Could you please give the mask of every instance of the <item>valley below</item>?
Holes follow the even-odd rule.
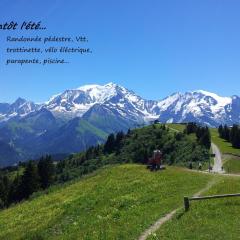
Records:
[[[238,110],[240,103],[238,96],[220,97],[215,94],[204,91],[198,91],[174,94],[160,101],[145,100],[126,88],[111,83],[103,86],[97,85],[88,85],[53,96],[50,100],[42,104],[36,104],[20,98],[12,104],[0,103],[0,167],[6,167],[1,169],[0,196],[0,239],[24,239],[28,240],[45,239],[127,239],[151,240],[162,239],[238,239],[238,211],[239,199],[218,199],[191,203],[191,211],[185,212],[183,206],[183,197],[187,196],[232,193],[239,193],[240,150],[233,147],[231,143],[221,138],[216,127],[224,123],[230,125],[239,122],[240,114]],[[155,149],[161,149],[165,170],[157,171],[149,171],[149,160]],[[44,187],[39,183],[40,160],[47,161],[52,170],[51,181]],[[22,195],[27,185],[32,190]]]

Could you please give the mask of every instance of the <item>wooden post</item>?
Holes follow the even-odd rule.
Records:
[[[207,196],[199,197],[195,197],[189,198],[189,201],[203,200],[210,199],[224,198],[235,197],[240,197],[240,193],[235,193],[237,194],[229,194],[217,195]]]
[[[240,197],[240,193],[235,193],[237,194],[231,194],[215,195],[210,196],[196,197],[184,197],[184,205],[185,211],[188,211],[190,207],[190,201],[196,201],[210,199],[224,198],[235,197]]]
[[[184,197],[184,203],[185,211],[188,211],[189,209],[189,198],[188,197]]]

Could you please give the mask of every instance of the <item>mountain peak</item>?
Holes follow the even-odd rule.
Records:
[[[14,116],[24,116],[31,112],[38,110],[43,107],[50,111],[55,117],[69,120],[77,117],[81,117],[93,107],[98,105],[107,108],[115,114],[131,121],[147,121],[150,119],[160,118],[160,121],[165,122],[171,121],[178,122],[199,121],[209,125],[216,126],[223,121],[234,122],[239,121],[238,114],[240,101],[237,96],[231,97],[222,97],[214,93],[203,90],[190,91],[185,93],[177,92],[159,101],[145,100],[130,90],[112,82],[103,85],[97,84],[84,85],[76,89],[70,89],[52,97],[49,101],[41,105],[36,105],[19,97],[12,106],[2,106],[0,110],[3,119],[9,119]]]
[[[19,97],[20,98],[16,98],[18,99],[12,104],[19,106],[20,106],[27,102],[28,101],[24,99]]]
[[[214,93],[208,91],[202,90],[196,90],[191,93],[200,93],[207,96],[220,97],[220,96]]]
[[[86,91],[91,90],[97,88],[103,89],[104,88],[114,88],[118,86],[118,85],[112,82],[110,82],[104,85],[96,84],[90,84],[82,86],[76,89],[79,90]]]
[[[100,87],[102,86],[98,84],[87,84],[89,85],[85,85],[78,88],[75,90],[80,90],[85,91]]]
[[[114,87],[118,86],[118,85],[112,82],[110,82],[106,84],[103,86],[110,87]]]
[[[214,93],[209,92],[204,90],[198,90],[193,92],[194,93],[199,93],[204,95],[207,96],[211,97],[217,101],[219,105],[224,106],[231,103],[232,99],[229,97],[222,97]]]

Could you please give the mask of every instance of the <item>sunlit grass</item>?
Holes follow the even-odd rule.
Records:
[[[170,124],[166,124],[166,126],[167,126],[171,129],[173,129],[177,131],[183,132],[183,131],[185,128],[185,124],[180,124],[172,123]]]
[[[233,148],[231,143],[219,137],[218,132],[219,131],[215,128],[211,128],[210,130],[211,132],[211,136],[212,140],[219,148],[222,154],[226,154],[228,153],[235,154],[240,156],[240,149],[234,148]]]
[[[167,170],[159,172],[151,172],[147,170],[145,166],[128,164],[119,166],[109,167],[98,171],[95,175],[86,178],[75,183],[58,188],[50,190],[48,194],[42,195],[33,199],[22,203],[0,212],[0,239],[111,239],[135,239],[147,228],[160,217],[182,204],[182,199],[184,195],[190,195],[204,187],[210,179],[215,177],[211,175],[194,173],[180,168],[172,167],[168,167]]]
[[[179,211],[173,219],[165,224],[156,232],[156,236],[149,237],[149,239],[159,239],[164,240],[171,239],[188,239],[201,240],[205,239],[212,240],[219,239],[223,240],[230,239],[239,239],[240,229],[239,221],[240,207],[240,200],[239,196],[234,198],[227,198],[206,200],[191,202],[190,210],[188,212],[184,212],[184,210]],[[221,181],[204,194],[207,195],[222,194],[231,193],[236,193],[240,192],[240,178],[228,177],[222,177]]]
[[[240,157],[239,157],[228,155],[229,156],[224,156],[224,162],[223,166],[225,171],[227,172],[225,173],[232,173],[239,174],[240,172]]]

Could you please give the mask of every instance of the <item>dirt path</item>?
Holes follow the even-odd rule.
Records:
[[[211,145],[212,147],[212,151],[214,155],[215,153],[214,161],[213,170],[211,170],[215,173],[224,173],[224,170],[222,170],[222,166],[223,164],[221,154],[219,149],[213,142]]]
[[[160,218],[151,226],[140,236],[138,240],[146,240],[149,236],[155,232],[166,222],[173,218],[177,211],[182,209],[182,207],[181,207],[174,209],[174,210],[167,214],[163,217]],[[198,192],[194,194],[194,197],[200,196],[202,193],[208,190],[217,182],[216,179],[214,179],[208,183],[205,187]]]
[[[178,207],[180,208],[177,208],[172,211],[159,219],[151,226],[140,236],[138,240],[146,240],[151,234],[155,232],[166,222],[173,218],[173,217],[176,213],[178,210],[182,209],[182,207]],[[222,159],[220,151],[218,147],[213,143],[212,144],[212,150],[215,155],[214,160],[213,173],[218,173],[222,174],[225,172],[223,171],[222,170]],[[214,179],[208,183],[206,187],[202,189],[198,192],[194,194],[195,198],[197,196],[199,196],[204,192],[210,189],[217,181],[218,180]],[[236,176],[240,176],[240,175],[229,174],[225,174],[223,175]],[[171,128],[170,129],[176,132],[180,132],[178,130]],[[207,172],[201,172],[204,173],[209,173]]]
[[[215,173],[226,173],[224,172],[226,171],[222,170],[222,167],[223,163],[221,154],[219,148],[213,143],[211,143],[212,149],[213,154],[215,154],[214,161],[214,163],[212,172]],[[178,132],[180,131],[173,128],[169,127],[172,131]]]

